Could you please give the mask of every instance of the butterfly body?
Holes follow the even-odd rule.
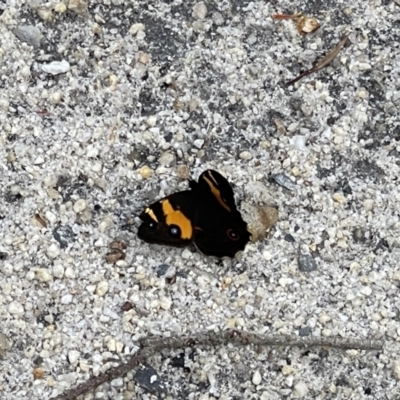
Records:
[[[178,247],[184,247],[193,243],[201,253],[221,258],[226,257],[234,257],[237,252],[244,249],[250,238],[246,223],[242,218],[235,204],[233,191],[228,181],[218,172],[211,170],[206,170],[200,176],[198,181],[189,181],[190,189],[172,194],[152,204],[145,209],[140,216],[142,223],[139,228],[138,233],[139,238],[147,242]]]

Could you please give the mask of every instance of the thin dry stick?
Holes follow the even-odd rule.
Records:
[[[54,400],[73,400],[78,396],[93,390],[102,383],[109,382],[127,373],[128,371],[136,369],[154,354],[166,349],[171,350],[188,347],[201,346],[218,346],[225,345],[230,343],[238,346],[251,345],[277,346],[294,347],[328,347],[346,350],[348,349],[369,350],[383,350],[383,342],[374,340],[345,339],[338,337],[317,338],[315,337],[301,337],[285,335],[274,335],[268,336],[233,330],[235,331],[213,332],[203,332],[196,335],[189,335],[168,338],[164,337],[154,336],[143,338],[140,342],[141,347],[139,351],[129,359],[127,363],[119,365],[96,377],[92,378],[88,381],[56,397]]]
[[[311,69],[307,70],[302,73],[297,77],[286,84],[288,86],[292,85],[304,77],[309,75],[315,72],[320,70],[325,67],[335,59],[337,55],[347,42],[348,38],[349,35],[344,35],[339,42],[332,51],[331,51],[319,62],[314,65]]]

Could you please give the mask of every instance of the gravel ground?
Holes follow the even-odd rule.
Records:
[[[0,346],[0,399],[50,399],[114,365],[108,359],[125,359],[137,350],[138,339],[153,334],[166,336],[236,328],[255,333],[384,340],[384,351],[337,350],[326,348],[195,347],[185,352],[165,351],[151,358],[135,378],[133,372],[86,395],[85,399],[315,399],[400,399],[400,234],[398,181],[400,173],[400,5],[390,0],[280,1],[212,0],[201,2],[175,0],[110,0],[44,4],[13,0],[0,4],[0,139],[1,143]],[[257,210],[266,206],[278,207],[279,220],[267,238],[248,245],[237,259],[220,263],[187,249],[150,246],[137,238],[138,215],[144,207],[162,196],[187,187],[187,177],[197,178],[207,168],[217,169],[232,182],[237,202],[250,225],[259,223]],[[345,33],[351,43],[325,68],[289,86],[285,84],[333,50]],[[321,26],[315,33],[300,35],[293,20],[273,20],[273,13],[298,13],[317,18]],[[128,247],[108,257],[126,256],[114,263],[106,262],[113,240]],[[289,189],[279,184],[281,177],[290,178]]]

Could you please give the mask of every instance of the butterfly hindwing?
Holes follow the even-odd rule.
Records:
[[[240,213],[237,209],[235,204],[233,191],[229,183],[222,175],[215,171],[211,170],[207,170],[200,176],[198,186],[198,197],[201,203],[201,207],[197,211],[195,223],[195,233],[194,242],[197,248],[205,255],[212,255],[220,258],[225,257],[234,257],[236,253],[244,249],[250,238],[246,223],[242,218]]]

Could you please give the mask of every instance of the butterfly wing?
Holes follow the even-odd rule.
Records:
[[[244,249],[250,238],[250,234],[247,229],[247,224],[242,218],[240,213],[236,207],[233,191],[228,181],[222,175],[215,171],[211,170],[206,170],[201,175],[197,184],[191,186],[198,202],[199,206],[196,211],[194,223],[195,227],[194,238],[194,244],[203,254],[215,256],[220,258],[225,257],[234,257],[236,253]]]
[[[184,247],[193,242],[194,234],[194,227],[192,222],[194,218],[196,207],[196,201],[193,190],[187,190],[172,194],[152,204],[143,211],[139,217],[143,221],[138,230],[138,237],[146,242],[177,247]]]

